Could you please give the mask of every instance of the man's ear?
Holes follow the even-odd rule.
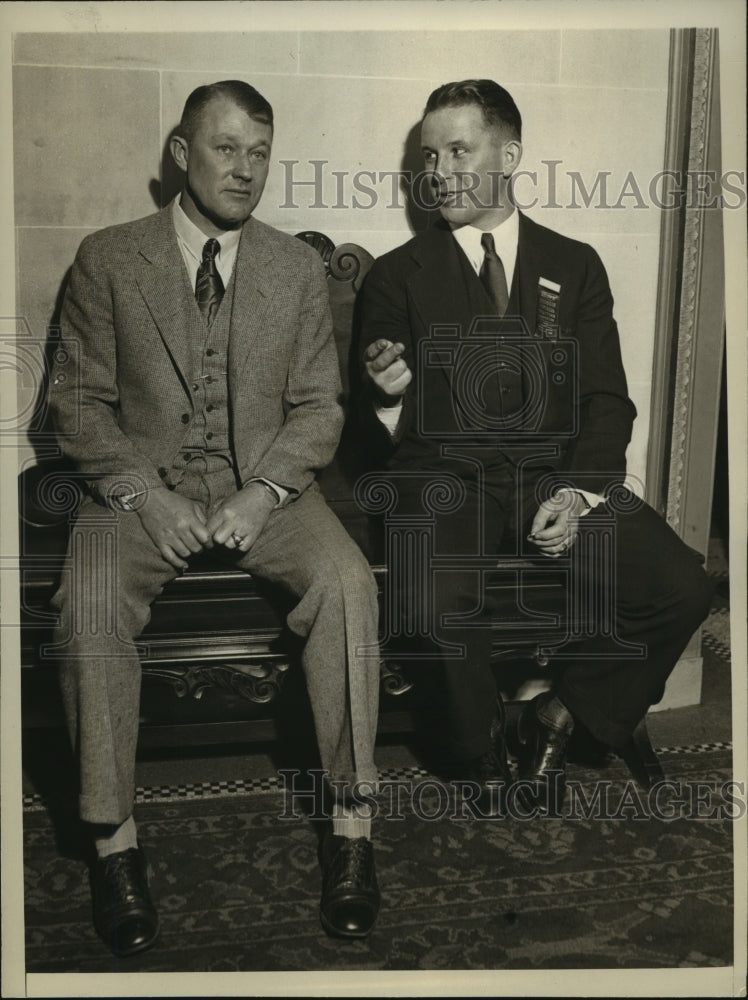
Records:
[[[187,171],[188,153],[188,143],[184,138],[178,135],[173,135],[170,141],[170,151],[175,162],[180,169],[185,172]]]
[[[509,178],[519,165],[522,155],[522,143],[513,139],[506,142],[503,146],[503,158],[504,162],[503,171],[504,178]]]

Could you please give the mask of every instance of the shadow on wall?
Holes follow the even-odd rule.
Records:
[[[424,174],[424,165],[421,147],[421,122],[419,121],[410,130],[405,140],[400,170],[406,175],[400,182],[406,196],[406,211],[408,224],[414,234],[425,231],[440,217],[437,209],[427,207],[433,195],[433,191]],[[405,178],[411,178],[410,184]]]
[[[181,190],[183,185],[184,175],[173,159],[170,149],[171,141],[178,129],[178,124],[175,124],[171,130],[162,151],[161,164],[161,180],[153,179],[149,184],[149,190],[157,210],[169,204]]]

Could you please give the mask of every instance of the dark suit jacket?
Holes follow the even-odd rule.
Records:
[[[62,312],[62,340],[51,379],[50,403],[61,446],[103,501],[113,492],[135,492],[163,484],[158,470],[170,467],[184,440],[194,409],[186,329],[196,305],[174,231],[171,205],[153,216],[98,232],[84,239],[76,257]],[[244,224],[235,264],[235,290],[229,337],[228,376],[232,445],[241,482],[255,476],[278,482],[298,496],[333,456],[342,426],[339,371],[323,267],[319,256],[309,246],[252,218]]]
[[[550,466],[563,472],[563,481],[592,492],[602,492],[625,475],[625,455],[636,410],[628,397],[608,280],[599,257],[590,246],[555,233],[520,215],[518,254],[507,316],[518,313],[520,320],[505,320],[502,333],[524,353],[525,376],[532,370],[534,403],[519,426],[479,433],[463,420],[457,398],[466,389],[456,376],[459,353],[452,349],[468,335],[476,313],[458,256],[461,252],[448,227],[441,223],[377,260],[365,281],[361,315],[361,352],[378,337],[405,343],[405,358],[414,374],[393,442],[372,414],[372,399],[363,400],[370,430],[390,447],[389,464],[395,468],[439,468],[443,445],[469,441],[488,443],[516,458],[545,448]],[[538,287],[541,276],[560,286],[557,330],[550,338],[538,325]]]

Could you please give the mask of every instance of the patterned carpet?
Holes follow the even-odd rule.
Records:
[[[384,900],[377,928],[368,941],[340,944],[324,935],[318,921],[319,874],[315,834],[308,819],[278,819],[285,806],[282,792],[238,792],[170,802],[147,801],[138,808],[139,828],[153,868],[152,885],[163,921],[160,946],[143,956],[117,962],[100,945],[90,925],[90,899],[84,862],[57,849],[49,813],[38,808],[25,814],[27,972],[469,969],[715,968],[732,962],[732,895],[731,818],[739,807],[730,801],[730,747],[705,747],[686,752],[664,751],[661,756],[670,785],[658,799],[636,791],[621,763],[612,761],[604,772],[570,768],[573,792],[566,819],[463,819],[431,779],[413,775],[415,809],[403,809],[404,818],[377,822],[377,859]],[[592,792],[601,778],[603,794],[596,804]]]
[[[80,853],[78,832],[65,814],[66,793],[58,788],[58,804],[28,793],[24,801],[26,972],[33,973],[477,970],[716,969],[733,964],[732,819],[745,813],[745,794],[731,785],[733,765],[730,742],[682,742],[657,749],[668,783],[647,794],[633,784],[623,762],[611,756],[591,765],[569,764],[570,793],[561,818],[524,820],[515,815],[490,821],[462,815],[450,790],[422,767],[398,767],[382,770],[391,790],[379,796],[380,817],[375,821],[377,867],[383,896],[378,926],[366,942],[338,942],[327,937],[319,925],[318,825],[294,810],[277,777],[252,777],[138,788],[136,816],[152,869],[152,887],[163,925],[156,949],[120,962],[110,955],[92,931],[87,867]],[[729,671],[729,611],[718,605],[707,623],[704,642],[705,672]]]

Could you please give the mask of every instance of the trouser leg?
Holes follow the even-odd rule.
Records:
[[[597,633],[571,645],[562,655],[572,657],[561,678],[557,694],[575,716],[583,722],[595,737],[615,747],[625,743],[650,706],[661,699],[666,681],[693,634],[708,613],[712,589],[698,557],[652,509],[643,503],[632,505],[633,509],[613,509],[614,559],[600,559],[601,546],[593,547],[597,555],[574,563],[585,588],[592,584],[598,593],[611,591],[614,630],[604,627],[605,608],[600,609]],[[611,511],[600,511],[599,517],[592,513],[580,521],[581,532],[609,532]]]
[[[274,512],[253,548],[236,565],[273,583],[282,584],[300,599],[287,618],[290,629],[306,639],[302,659],[322,765],[332,779],[348,783],[377,781],[373,755],[377,724],[379,683],[378,608],[376,583],[365,557],[324,501],[316,486],[312,486],[295,502]]]
[[[118,825],[131,814],[134,796],[134,766],[138,732],[141,667],[134,641],[148,622],[150,603],[176,571],[163,560],[142,527],[137,513],[118,513],[86,501],[72,527],[67,558],[53,605],[60,613],[49,656],[59,659],[62,697],[70,736],[79,761],[80,815],[85,822]]]
[[[388,656],[420,661],[434,677],[434,689],[443,693],[442,703],[445,720],[445,742],[453,756],[467,760],[481,755],[491,748],[490,730],[496,711],[497,692],[490,661],[492,640],[490,614],[484,606],[485,579],[504,528],[506,513],[505,485],[486,493],[479,483],[464,481],[464,494],[453,506],[424,513],[424,489],[407,490],[407,479],[398,480],[400,496],[396,520],[391,521],[391,537],[400,541],[390,546],[388,603],[396,617],[388,644]],[[486,557],[485,567],[467,568],[467,563]],[[408,532],[420,541],[416,544],[406,544]]]

